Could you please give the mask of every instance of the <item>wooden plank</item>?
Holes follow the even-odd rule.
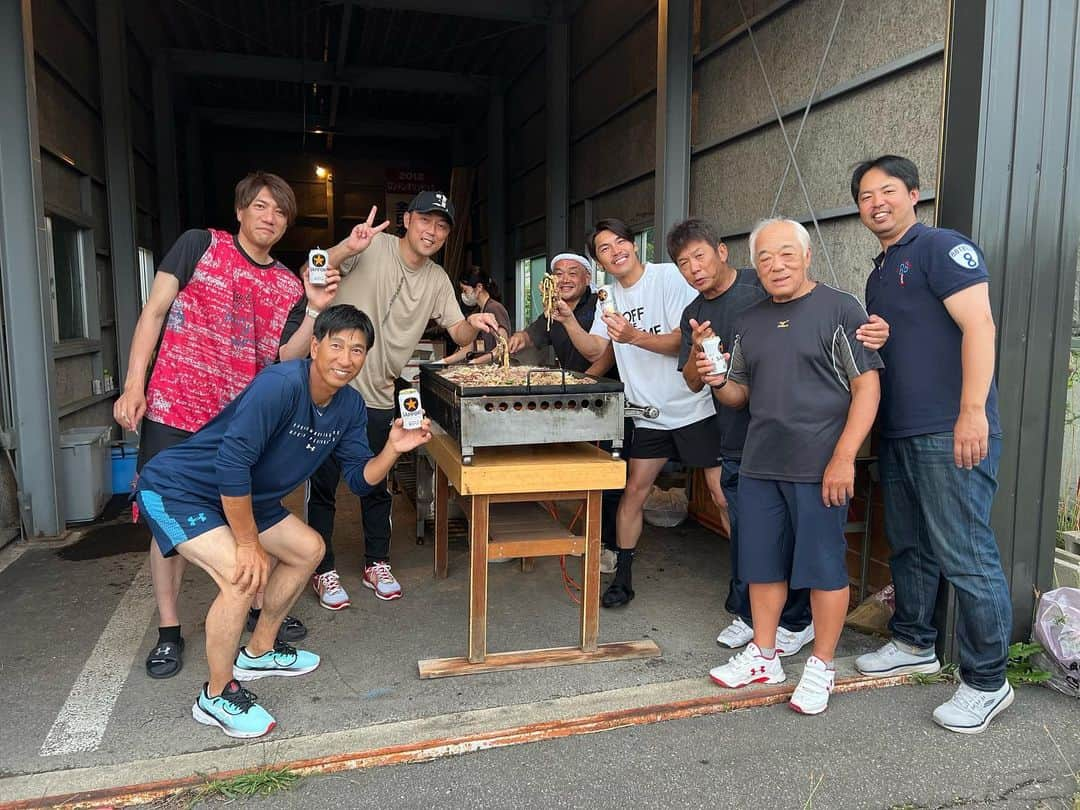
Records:
[[[600,578],[599,566],[600,560],[601,490],[590,490],[587,496],[585,520],[586,549],[583,564],[583,578],[581,602],[581,648],[587,652],[597,651],[600,596],[599,592]]]
[[[660,657],[661,651],[653,640],[642,640],[599,644],[594,651],[585,651],[577,647],[552,648],[490,654],[482,662],[471,662],[465,658],[424,659],[418,662],[419,678],[426,679],[474,674],[502,670],[527,669],[608,661]]]
[[[446,578],[448,574],[448,482],[445,474],[440,467],[436,466],[435,471],[434,502],[434,520],[435,544],[434,575],[436,579]]]
[[[486,657],[487,578],[488,513],[489,507],[486,495],[476,495],[472,497],[470,523],[470,592],[468,661],[474,664],[483,662]]]
[[[488,559],[499,559],[523,557],[535,557],[569,555],[574,556],[579,556],[585,553],[585,540],[579,536],[572,539],[555,538],[508,540],[496,541],[492,539],[488,544]]]

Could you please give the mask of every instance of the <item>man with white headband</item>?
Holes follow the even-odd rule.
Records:
[[[540,349],[553,348],[559,365],[564,369],[602,376],[611,372],[615,357],[609,353],[592,364],[575,346],[571,333],[587,335],[591,328],[597,308],[597,293],[590,288],[592,262],[583,255],[565,251],[553,257],[549,265],[551,273],[555,277],[558,300],[552,314],[550,330],[546,316],[542,313],[526,329],[516,332],[509,338],[508,347],[512,355],[530,347]],[[617,550],[615,535],[616,514],[622,490],[605,491],[602,504],[602,539],[601,572],[612,573],[615,569]],[[632,420],[626,420],[624,447],[630,440],[627,431],[632,430]]]

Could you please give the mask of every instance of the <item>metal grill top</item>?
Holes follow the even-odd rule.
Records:
[[[432,364],[421,366],[421,383],[450,391],[462,397],[533,395],[622,393],[623,389],[621,382],[556,368],[529,366],[511,366],[508,370],[495,366],[478,366],[460,365],[448,366]]]

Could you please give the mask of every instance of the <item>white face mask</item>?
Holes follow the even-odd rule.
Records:
[[[467,306],[475,306],[477,303],[477,297],[475,293],[462,292],[460,297],[463,304]]]

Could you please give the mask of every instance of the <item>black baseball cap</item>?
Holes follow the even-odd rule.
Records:
[[[447,194],[440,191],[422,191],[415,196],[407,208],[407,212],[429,213],[434,212],[444,215],[452,226],[455,220],[454,207]]]

